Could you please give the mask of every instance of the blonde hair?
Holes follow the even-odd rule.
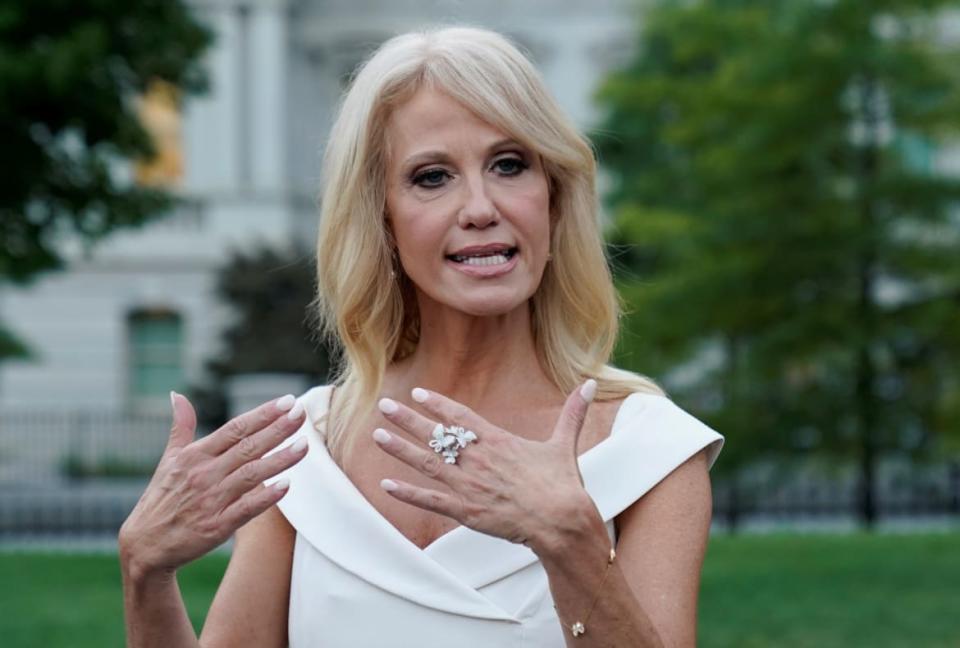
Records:
[[[402,271],[394,274],[391,240],[385,221],[385,131],[390,112],[424,86],[440,89],[540,156],[549,180],[552,225],[550,247],[552,258],[531,301],[532,331],[538,357],[548,378],[565,394],[589,376],[598,380],[598,399],[614,399],[636,391],[663,393],[650,379],[606,365],[616,340],[620,307],[604,255],[595,186],[596,164],[591,147],[554,102],[532,64],[503,36],[480,28],[448,27],[401,35],[387,41],[362,65],[343,99],[325,151],[321,214],[317,250],[318,295],[314,303],[323,331],[341,350],[337,383],[338,414],[327,428],[327,444],[333,457],[342,458],[353,444],[348,423],[373,408],[387,365],[412,353],[420,334],[414,289]]]

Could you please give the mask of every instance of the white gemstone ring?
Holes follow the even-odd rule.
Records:
[[[445,463],[454,465],[461,449],[469,443],[478,441],[475,433],[460,426],[445,426],[438,423],[433,431],[429,445],[435,452],[444,456]]]

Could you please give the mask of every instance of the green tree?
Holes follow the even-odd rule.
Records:
[[[650,2],[635,58],[605,82],[598,97],[606,112],[598,142],[601,161],[611,175],[610,201],[618,280],[630,308],[619,362],[653,374],[676,368],[671,391],[731,437],[721,466],[733,470],[747,458],[818,448],[837,458],[856,459],[860,475],[860,511],[868,526],[875,518],[874,471],[877,456],[889,450],[931,451],[957,431],[960,395],[960,220],[957,213],[960,181],[937,171],[935,150],[960,132],[960,101],[957,51],[937,36],[938,12],[956,3],[931,0],[835,0]]]
[[[309,307],[315,295],[315,263],[307,250],[260,247],[246,252],[236,252],[219,271],[216,292],[219,301],[227,305],[235,314],[234,320],[222,333],[222,353],[208,361],[206,367],[212,381],[204,385],[197,385],[190,390],[205,429],[214,429],[226,421],[227,405],[223,382],[232,375],[247,373],[289,373],[307,375],[312,385],[327,382],[331,366],[329,346],[318,335],[318,324]]]
[[[139,120],[134,100],[154,81],[167,81],[185,94],[201,91],[206,81],[198,59],[212,38],[208,30],[197,23],[181,0],[0,0],[0,151],[0,281],[23,284],[39,273],[63,267],[62,244],[67,237],[90,245],[117,228],[138,226],[168,211],[175,201],[166,191],[122,181],[117,170],[132,160],[150,159],[154,154],[152,142]],[[0,359],[28,352],[12,334],[0,329]]]

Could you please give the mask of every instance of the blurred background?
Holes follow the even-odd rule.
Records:
[[[0,511],[0,634],[15,645],[123,645],[115,535],[142,491],[167,440],[170,389],[189,395],[207,432],[263,400],[325,382],[331,362],[305,311],[312,294],[320,158],[339,95],[362,59],[395,33],[437,23],[467,23],[501,31],[528,52],[565,110],[594,143],[601,164],[602,214],[611,265],[627,311],[615,363],[656,378],[679,404],[727,436],[726,446],[713,470],[714,531],[706,562],[700,608],[702,646],[960,646],[960,438],[960,3],[934,0],[746,0],[669,2],[528,0],[524,2],[255,0],[0,0]],[[184,570],[182,582],[195,623],[201,622],[227,558],[221,553]]]

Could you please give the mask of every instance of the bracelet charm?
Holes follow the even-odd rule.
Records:
[[[616,555],[614,548],[611,548],[606,566],[601,583],[593,602],[586,615],[584,622],[577,621],[570,626],[570,630],[573,637],[579,637],[586,632],[585,622],[588,621],[598,601],[604,584],[606,580],[610,565],[614,562]]]

